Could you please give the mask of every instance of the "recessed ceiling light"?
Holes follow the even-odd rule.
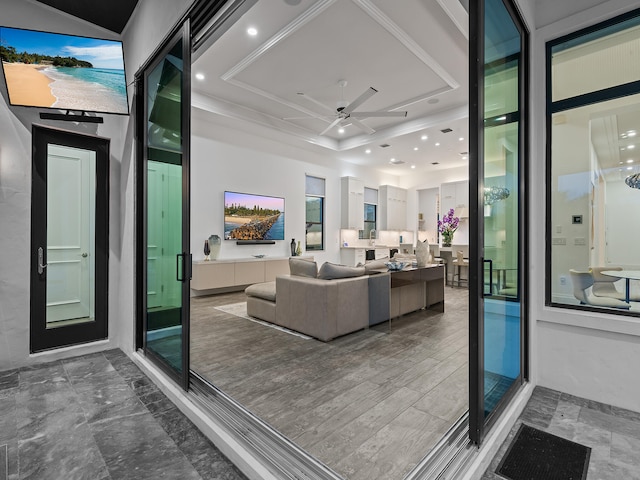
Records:
[[[459,141],[464,141],[464,137],[459,137]]]
[[[635,147],[635,145],[630,145],[626,147],[629,149],[634,149]]]
[[[441,143],[437,142],[435,144],[436,148],[438,146],[440,146],[440,144]]]
[[[633,170],[633,167],[629,166],[631,167],[627,167],[627,170]]]
[[[623,165],[624,162],[620,161],[619,164],[622,165]]]
[[[467,160],[469,158],[467,156],[463,156],[462,158],[463,160]]]
[[[247,34],[251,36],[256,36],[257,34],[258,33],[256,28],[252,27],[251,27],[247,29]]]
[[[365,152],[366,154],[370,154],[371,153],[371,149],[366,149]]]
[[[422,140],[424,141],[428,139],[428,136],[426,135],[422,135],[421,137],[421,141]]]
[[[420,149],[418,147],[414,147],[414,151],[418,151]]]
[[[629,159],[625,162],[628,163],[633,163],[634,162],[633,159]]]
[[[205,75],[202,73],[196,73],[195,76],[196,79],[199,80],[203,80],[205,79]]]
[[[627,136],[630,137],[635,137],[637,133],[636,132],[635,130],[631,130],[627,131]]]
[[[345,129],[343,128],[339,128],[338,132],[339,134],[343,134],[345,131]]]
[[[415,169],[416,167],[416,165],[411,165],[411,169]]]

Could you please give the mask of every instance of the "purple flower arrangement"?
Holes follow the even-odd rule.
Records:
[[[443,240],[443,245],[450,246],[452,241],[454,232],[456,231],[459,225],[459,217],[454,217],[454,209],[450,209],[448,213],[443,216],[442,220],[438,220],[438,231],[442,234]]]

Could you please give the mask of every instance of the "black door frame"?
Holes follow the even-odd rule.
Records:
[[[136,262],[136,284],[137,288],[136,301],[137,320],[136,329],[136,348],[140,349],[166,374],[184,389],[188,391],[190,359],[189,355],[190,339],[190,330],[189,326],[191,262],[190,257],[190,159],[191,55],[190,20],[186,17],[171,33],[153,55],[138,71],[135,76],[136,92],[136,127],[137,137],[136,156],[137,194],[136,213],[137,221]],[[147,196],[148,190],[146,169],[148,157],[147,138],[147,92],[145,87],[147,76],[181,40],[183,61],[181,106],[182,176],[182,251],[180,255],[182,259],[181,311],[182,345],[181,373],[179,373],[162,358],[146,347],[147,315],[147,228]]]
[[[470,82],[469,107],[469,136],[470,160],[469,164],[470,218],[477,219],[470,222],[470,251],[469,322],[469,438],[477,445],[481,444],[487,433],[504,411],[529,376],[528,267],[529,263],[528,248],[528,191],[527,187],[529,140],[528,130],[529,72],[529,32],[514,0],[502,0],[521,36],[521,61],[518,74],[519,139],[518,146],[519,227],[518,231],[520,247],[518,262],[519,273],[518,284],[521,326],[520,339],[520,374],[487,418],[485,418],[484,399],[484,214],[484,154],[485,106],[484,102],[485,44],[485,0],[470,1],[469,20],[469,78]]]
[[[109,188],[110,140],[106,138],[33,124],[32,129],[32,192],[31,215],[31,254],[30,277],[31,288],[30,309],[30,353],[108,338],[108,280],[109,248]],[[95,321],[48,329],[46,327],[46,282],[47,268],[40,274],[38,270],[41,259],[46,266],[46,247],[44,251],[44,258],[39,258],[38,249],[47,245],[47,147],[49,143],[96,152],[95,272]]]

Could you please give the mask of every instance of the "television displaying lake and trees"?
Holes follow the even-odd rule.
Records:
[[[11,105],[106,113],[129,114],[122,43],[118,41],[107,40],[4,27],[0,27],[0,56]]]
[[[225,191],[224,196],[224,239],[229,240],[245,240],[249,241],[264,240],[284,240],[284,198],[252,194]]]

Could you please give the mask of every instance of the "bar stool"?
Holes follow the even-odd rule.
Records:
[[[453,268],[454,266],[454,271],[452,279],[452,286],[455,281],[456,276],[458,277],[458,281],[457,286],[460,287],[460,282],[464,281],[468,284],[468,272],[469,262],[464,259],[464,251],[458,250],[456,258],[452,262]],[[467,268],[467,277],[464,279],[461,278],[461,268]]]

